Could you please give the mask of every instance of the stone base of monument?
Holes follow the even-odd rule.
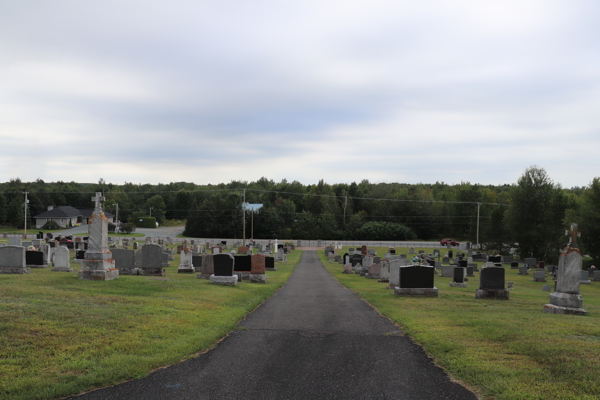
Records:
[[[236,286],[238,281],[238,277],[237,275],[229,276],[215,276],[214,274],[210,276],[210,281],[214,284],[222,285],[227,286]]]
[[[367,274],[369,273],[365,274],[365,277],[369,279],[378,279],[381,277],[377,274]]]
[[[380,281],[378,282],[380,282],[384,283],[389,282],[389,278],[382,278],[378,280]]]
[[[119,275],[140,275],[140,268],[119,268]]]
[[[177,271],[179,273],[194,273],[195,271],[194,267],[192,266],[180,266]]]
[[[266,271],[277,271],[277,269],[275,268],[265,268]]]
[[[28,268],[32,268],[41,269],[48,268],[48,266],[47,264],[45,265],[31,264],[27,264],[26,267]]]
[[[240,282],[244,280],[248,281],[250,278],[250,272],[237,272],[237,271],[234,273],[238,275],[238,282]]]
[[[592,281],[590,280],[582,280],[581,279],[580,284],[592,284]]]
[[[197,279],[208,279],[206,280],[210,279],[210,278],[212,274],[197,273],[196,275]]]
[[[254,283],[266,283],[267,277],[267,275],[265,274],[254,274],[250,273],[248,276],[248,278],[249,282]]]
[[[28,267],[0,267],[0,274],[27,274],[31,273],[31,269]]]
[[[544,278],[537,277],[536,279],[535,275],[532,279],[532,282],[547,282],[547,280],[544,276]]]
[[[476,299],[504,299],[508,300],[509,298],[509,291],[506,289],[477,289],[476,292]]]
[[[448,285],[449,287],[462,288],[466,288],[468,287],[468,283],[449,282]]]
[[[414,296],[435,297],[439,297],[439,289],[434,287],[435,288],[403,288],[395,287],[394,291],[396,295],[401,296]]]
[[[165,276],[165,269],[163,268],[140,268],[139,271],[139,275],[146,276]]]
[[[68,267],[54,267],[50,270],[52,271],[57,272],[73,272],[72,268]]]
[[[361,270],[359,273],[361,277],[366,277],[364,276],[368,273],[367,272],[366,270]]]
[[[352,274],[355,272],[353,271],[344,270],[343,273],[346,274]]]
[[[104,281],[116,279],[119,277],[119,271],[116,269],[108,269],[106,270],[80,270],[78,273],[78,279],[87,280],[99,280]]]
[[[545,304],[544,307],[543,311],[545,312],[557,314],[561,314],[582,315],[587,315],[588,313],[587,311],[582,308],[575,308],[559,306],[552,304]]]

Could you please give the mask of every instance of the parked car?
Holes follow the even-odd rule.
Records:
[[[448,244],[450,244],[453,246],[457,246],[461,243],[460,242],[450,239],[443,239],[441,240],[440,241],[440,245],[445,246]]]

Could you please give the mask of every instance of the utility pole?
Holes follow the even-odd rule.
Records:
[[[480,217],[480,207],[482,203],[478,201],[477,206],[478,206],[477,211],[477,249],[479,249],[479,235]]]
[[[253,220],[254,210],[251,210],[252,213],[251,218],[251,238],[249,239],[253,239]]]
[[[345,226],[345,218],[347,203],[347,195],[345,195],[344,209],[343,220]]]
[[[243,228],[243,246],[245,246],[245,195],[246,189],[244,189],[243,192],[242,212]]]
[[[118,213],[118,203],[115,203],[116,207],[116,211],[115,224],[115,232],[118,232],[119,230]]]
[[[23,193],[25,194],[24,211],[24,232],[25,238],[26,240],[27,230],[27,205],[29,201],[28,202],[27,196],[28,192],[26,191]]]
[[[153,207],[150,207],[150,215],[149,215],[151,218],[152,214],[151,216],[152,210]]]

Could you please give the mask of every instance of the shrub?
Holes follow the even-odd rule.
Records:
[[[110,233],[114,233],[116,229],[116,225],[114,223],[110,223],[109,221],[108,226],[108,232]]]
[[[154,217],[138,217],[135,221],[135,226],[142,228],[156,228],[156,218]]]
[[[48,221],[43,225],[41,229],[48,230],[59,229],[61,228],[59,224],[55,221],[49,220],[51,221]]]
[[[128,234],[134,232],[136,228],[136,226],[130,223],[122,223],[120,226],[120,232]]]

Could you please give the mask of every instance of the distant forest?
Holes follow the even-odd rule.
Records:
[[[119,220],[132,222],[151,213],[161,223],[166,219],[185,220],[185,236],[210,238],[242,238],[243,202],[264,205],[255,212],[246,210],[246,238],[312,239],[335,240],[436,240],[447,238],[476,243],[477,239],[477,222],[479,210],[479,242],[496,251],[503,252],[516,243],[521,255],[553,260],[567,240],[564,230],[573,222],[580,224],[584,249],[596,259],[598,252],[591,237],[600,238],[600,180],[596,177],[588,187],[565,189],[554,183],[543,168],[532,166],[526,170],[515,184],[498,186],[464,183],[451,185],[440,182],[433,184],[375,183],[364,180],[347,184],[328,184],[322,180],[311,186],[285,180],[277,183],[264,177],[255,182],[237,181],[215,185],[200,185],[184,182],[154,185],[127,183],[121,186],[101,180],[93,185],[70,182],[45,183],[41,180],[26,182],[16,179],[0,184],[0,225],[22,226],[24,219],[24,192],[28,192],[28,226],[32,221],[32,217],[46,210],[48,206],[72,206],[76,208],[93,208],[92,194],[99,190],[106,195],[105,210],[116,215],[117,207]]]

